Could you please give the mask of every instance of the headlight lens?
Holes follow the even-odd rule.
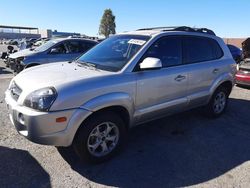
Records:
[[[16,58],[21,61],[25,59],[25,57],[23,56],[21,57]]]
[[[53,88],[42,88],[44,89],[37,90],[33,92],[27,96],[24,102],[24,105],[33,109],[39,110],[40,111],[48,111],[51,106],[55,100],[57,96],[56,90]]]
[[[17,58],[17,61],[16,62],[21,64],[25,64],[23,63],[25,59],[25,57],[21,57]]]

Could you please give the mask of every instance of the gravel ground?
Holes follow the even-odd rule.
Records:
[[[9,121],[4,101],[4,92],[7,87],[12,75],[8,70],[3,68],[3,64],[0,61],[0,187],[96,187],[103,187],[107,186],[122,187],[184,187],[188,186],[195,187],[249,187],[250,183],[250,98],[250,90],[238,87],[234,87],[226,113],[221,118],[215,119],[209,119],[203,116],[196,110],[180,114],[148,123],[132,130],[126,146],[121,153],[111,160],[99,165],[92,165],[81,163],[74,154],[71,148],[57,148],[49,146],[44,146],[32,143],[19,135]]]

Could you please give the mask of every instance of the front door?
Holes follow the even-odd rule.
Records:
[[[162,68],[158,70],[141,70],[137,69],[136,75],[137,81],[136,110],[135,114],[137,123],[139,123],[153,119],[162,116],[180,111],[186,108],[187,104],[187,88],[188,78],[187,71],[184,64],[182,66],[182,41],[181,37],[177,36],[169,36],[161,38],[154,43],[145,54],[142,59],[139,63],[143,61],[146,57],[150,57],[159,58],[162,63]]]

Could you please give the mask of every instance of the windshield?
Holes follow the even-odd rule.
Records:
[[[105,40],[95,47],[90,50],[79,58],[78,62],[86,63],[90,63],[97,68],[109,71],[113,71],[113,72],[121,70],[129,61],[141,48],[149,39],[150,38],[149,36],[135,35],[116,35],[118,36],[113,36]]]
[[[35,51],[39,51],[40,52],[48,50],[49,48],[56,44],[56,42],[51,40],[47,42],[36,48],[35,47]]]

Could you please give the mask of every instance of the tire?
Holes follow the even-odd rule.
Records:
[[[224,87],[220,86],[222,87],[217,88],[214,93],[205,109],[205,112],[208,117],[216,118],[220,116],[224,113],[227,106],[229,94],[228,90]]]
[[[103,112],[92,116],[92,117],[82,124],[78,131],[74,140],[73,146],[75,150],[78,155],[83,161],[95,163],[99,163],[109,159],[116,153],[118,152],[124,143],[126,136],[127,132],[123,120],[116,113],[110,112]],[[109,131],[107,130],[109,126]],[[109,134],[106,133],[109,132]]]

